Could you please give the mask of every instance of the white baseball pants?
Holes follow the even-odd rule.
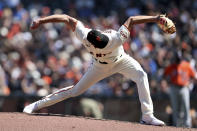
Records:
[[[93,62],[90,66],[87,71],[77,84],[74,86],[63,88],[52,94],[45,97],[40,103],[38,108],[40,109],[44,107],[49,106],[66,99],[72,97],[78,96],[84,92],[90,87],[99,81],[113,74],[118,73],[119,73],[132,80],[136,82],[138,90],[142,113],[144,115],[148,115],[153,114],[153,106],[151,98],[149,89],[149,85],[147,75],[143,70],[139,63],[134,59],[128,55],[124,54],[119,60],[114,63],[108,64],[101,64],[96,61]]]

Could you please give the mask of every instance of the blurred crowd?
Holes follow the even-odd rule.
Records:
[[[160,30],[156,24],[143,24],[135,26],[131,32],[131,37],[124,45],[125,51],[137,60],[138,60],[148,74],[152,94],[164,93],[168,93],[169,89],[168,82],[163,77],[163,72],[165,67],[170,64],[172,60],[173,52],[181,50],[183,54],[183,59],[187,59],[196,70],[197,68],[196,64],[197,58],[197,0],[186,0],[182,1],[176,0],[109,0],[102,1],[98,0],[64,0],[60,1],[46,0],[39,1],[17,0],[0,0],[0,64],[1,68],[0,75],[4,76],[5,82],[3,90],[0,93],[6,95],[12,94],[17,95],[26,94],[31,95],[44,96],[59,88],[76,84],[85,72],[91,62],[91,56],[84,48],[81,43],[63,23],[49,24],[45,24],[35,31],[31,31],[29,27],[33,19],[46,16],[53,14],[60,14],[65,13],[74,17],[84,22],[87,27],[103,30],[110,28],[117,30],[129,16],[138,15],[155,15],[165,13],[176,23],[177,33],[172,35],[166,35]],[[100,95],[109,97],[114,96],[122,97],[125,96],[133,96],[137,95],[136,84],[118,74],[102,80],[88,90],[85,95]],[[191,87],[191,91],[196,92],[196,82]]]

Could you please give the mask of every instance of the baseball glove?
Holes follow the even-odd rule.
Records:
[[[164,32],[168,34],[172,34],[176,32],[176,29],[175,24],[171,21],[173,20],[171,20],[167,17],[165,16],[167,15],[159,15],[158,20],[159,18],[157,25],[158,23],[158,25]]]

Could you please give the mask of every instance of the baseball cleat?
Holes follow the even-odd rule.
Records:
[[[142,124],[150,125],[159,126],[165,126],[165,123],[162,121],[158,119],[152,115],[153,116],[146,116],[141,118],[143,119],[139,122]]]
[[[35,102],[25,107],[23,111],[24,113],[31,114],[35,111],[37,110],[37,102]]]

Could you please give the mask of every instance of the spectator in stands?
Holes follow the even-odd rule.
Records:
[[[196,78],[197,80],[197,76],[194,70],[191,66],[189,62],[183,59],[183,57],[181,54],[181,52],[178,52],[174,53],[174,59],[172,59],[172,64],[171,64],[167,67],[166,68],[164,74],[166,76],[170,83],[170,95],[171,103],[173,111],[173,125],[176,126],[190,127],[193,125],[191,125],[190,106],[190,94],[189,85],[191,81],[192,78]]]
[[[10,90],[8,86],[7,87],[6,75],[2,67],[1,66],[0,64],[0,95],[6,95],[6,96],[10,94]]]
[[[3,96],[8,96],[10,94],[10,90],[7,85],[5,72],[4,71],[2,67],[1,66],[0,64],[0,95]],[[4,102],[4,98],[0,98],[0,112],[2,110],[3,102]]]
[[[82,111],[83,115],[87,116],[88,117],[93,117],[98,119],[102,119],[103,117],[103,107],[102,103],[99,102],[93,99],[87,98],[82,98],[80,101],[80,106],[82,107]]]

